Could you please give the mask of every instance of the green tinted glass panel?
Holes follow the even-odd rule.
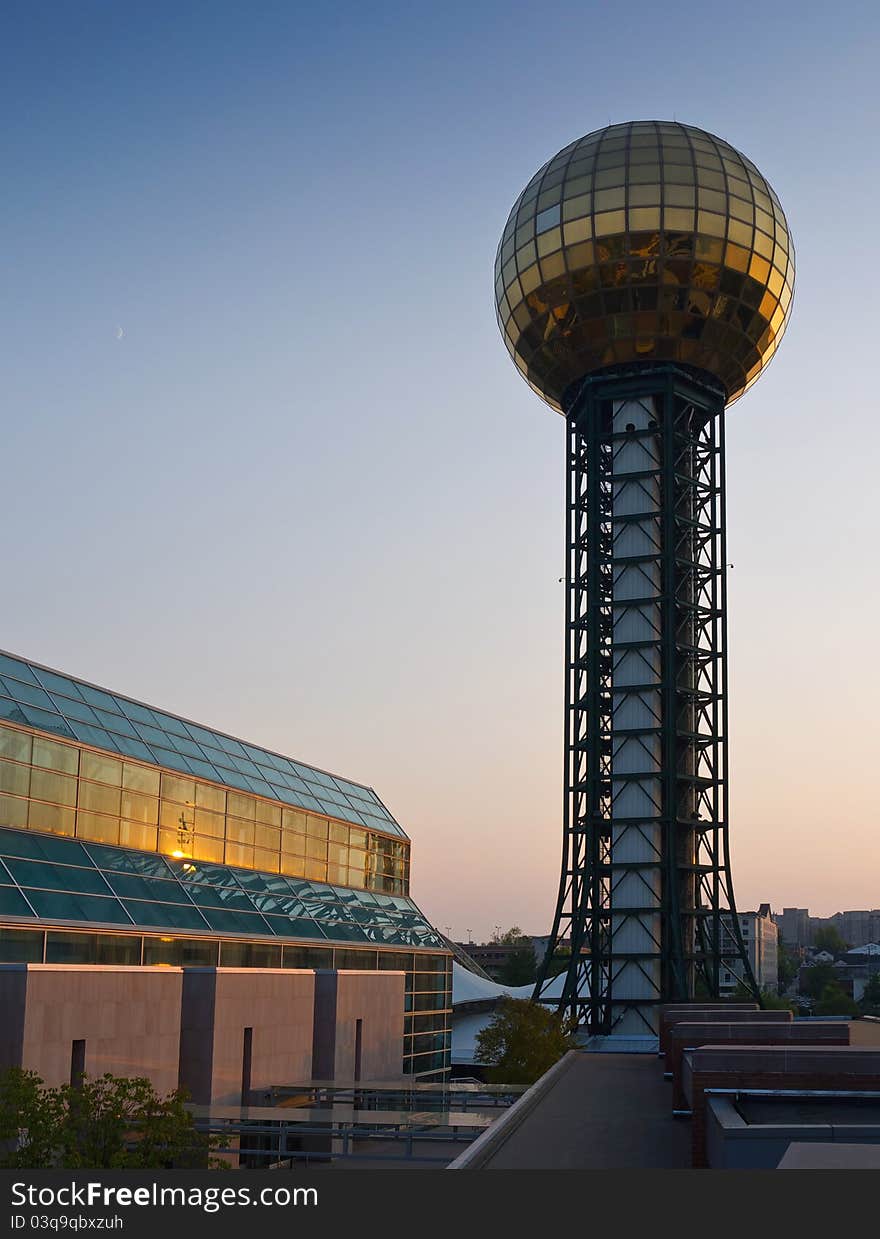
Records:
[[[320,941],[326,941],[328,936],[315,921],[308,919],[301,919],[282,917],[270,914],[266,914],[264,918],[272,931],[279,937],[314,939]]]
[[[218,932],[257,935],[263,935],[270,931],[262,917],[253,912],[248,913],[210,907],[203,907],[201,911],[210,928]]]
[[[27,896],[40,918],[51,919],[131,924],[122,906],[114,898],[101,898],[89,895],[37,890],[27,890]]]
[[[32,917],[33,913],[22,895],[14,886],[0,886],[0,914],[27,917]],[[2,952],[0,952],[0,962],[9,962],[3,958]]]
[[[8,928],[0,928],[0,963],[38,963],[42,961],[43,943],[43,935],[41,931],[23,930]],[[32,915],[26,907],[24,912],[16,913],[9,907],[4,905],[4,898],[9,888],[0,888],[0,910],[11,915]]]
[[[281,947],[274,944],[238,942],[229,942],[223,941],[221,945],[221,966],[230,967],[244,967],[277,968],[281,967]]]
[[[194,939],[144,938],[144,965],[195,966],[216,966],[218,957],[218,943],[209,941]]]
[[[122,901],[135,924],[182,929],[205,930],[205,922],[195,907],[168,903],[129,900]]]
[[[255,911],[254,899],[247,892],[227,887],[216,888],[211,886],[194,884],[189,889],[189,896],[196,905],[203,908],[223,908],[230,910],[249,912]]]
[[[304,947],[285,945],[283,949],[283,966],[298,969],[333,969],[333,953],[332,948]]]
[[[106,879],[115,893],[123,897],[152,900],[163,903],[169,902],[189,904],[189,900],[185,890],[177,883],[170,880],[164,881],[152,878],[112,872],[107,872]]]
[[[366,951],[348,950],[340,948],[335,951],[335,967],[339,969],[360,970],[376,970],[376,951]]]
[[[132,936],[92,934],[47,930],[46,963],[83,964],[95,964],[121,966],[136,966],[140,964],[141,948],[141,938]]]
[[[50,836],[0,829],[0,855],[39,859],[57,860],[80,865],[88,864],[88,858],[80,845],[76,842],[54,838]]]
[[[278,875],[231,869],[225,865],[165,860],[155,854],[21,831],[0,829],[0,854],[7,866],[6,897],[11,915],[33,915],[10,883],[17,882],[35,894],[29,896],[39,917],[130,925],[126,909],[137,924],[163,929],[207,930],[200,907],[216,931],[327,941],[405,946],[439,942],[437,935],[410,901]],[[432,968],[430,956],[419,967]]]
[[[9,858],[6,863],[15,880],[22,886],[40,887],[52,890],[75,891],[106,895],[110,893],[104,880],[98,871],[46,863]]]

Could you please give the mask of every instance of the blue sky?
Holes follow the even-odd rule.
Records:
[[[519,380],[499,339],[492,309],[492,260],[510,205],[536,168],[571,139],[613,121],[670,116],[721,134],[755,161],[780,195],[794,234],[799,268],[791,328],[768,374],[731,413],[728,433],[734,862],[740,904],[808,905],[816,912],[876,906],[877,810],[872,787],[877,587],[875,334],[878,8],[867,3],[689,4],[516,4],[49,3],[5,3],[0,10],[3,198],[1,247],[7,603],[0,645],[372,784],[412,833],[414,893],[437,923],[479,936],[515,921],[536,934],[549,926],[558,870],[561,782],[563,425]]]

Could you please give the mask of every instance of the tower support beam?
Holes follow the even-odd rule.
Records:
[[[592,1034],[626,1037],[656,1036],[660,1003],[718,996],[722,970],[734,972],[757,993],[736,916],[728,854],[724,495],[724,393],[710,376],[669,362],[596,373],[584,379],[567,405],[566,686],[564,848],[558,901],[550,945],[534,994],[544,1001],[554,949],[569,938],[571,951],[558,1006]]]

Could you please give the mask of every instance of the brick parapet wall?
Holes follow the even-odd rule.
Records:
[[[766,1020],[719,1024],[704,1022],[675,1025],[670,1031],[664,1067],[673,1080],[673,1109],[680,1110],[688,1105],[682,1090],[682,1071],[683,1057],[686,1050],[710,1045],[767,1046],[782,1044],[792,1044],[812,1046],[846,1046],[850,1045],[849,1028],[847,1023],[806,1025],[783,1021]]]
[[[706,1053],[707,1048],[693,1052],[692,1065],[692,1164],[695,1169],[707,1167],[706,1142],[706,1091],[710,1089],[758,1089],[792,1091],[834,1090],[839,1091],[880,1091],[880,1052],[858,1050],[853,1047],[839,1047],[828,1052],[828,1057],[838,1057],[838,1062],[828,1061],[823,1069],[816,1060],[806,1060],[799,1066],[795,1060],[799,1050],[786,1047],[762,1047],[764,1054],[778,1053],[781,1059],[778,1068],[760,1070],[751,1065],[712,1066],[699,1062],[700,1055]],[[859,1055],[850,1066],[844,1064],[838,1056]],[[816,1049],[810,1056],[824,1053],[823,1049]]]
[[[709,1022],[717,1019],[722,1022],[730,1022],[729,1018],[733,1013],[758,1011],[758,1005],[754,1003],[735,1003],[719,1002],[702,1006],[698,1004],[668,1004],[660,1008],[659,1040],[658,1049],[662,1054],[666,1051],[669,1028],[680,1022]]]

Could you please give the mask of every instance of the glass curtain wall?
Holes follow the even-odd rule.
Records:
[[[50,737],[30,729],[0,723],[0,825],[59,834],[199,861],[221,863],[393,894],[407,894],[409,884],[409,843],[405,838],[389,836],[251,794]]]

